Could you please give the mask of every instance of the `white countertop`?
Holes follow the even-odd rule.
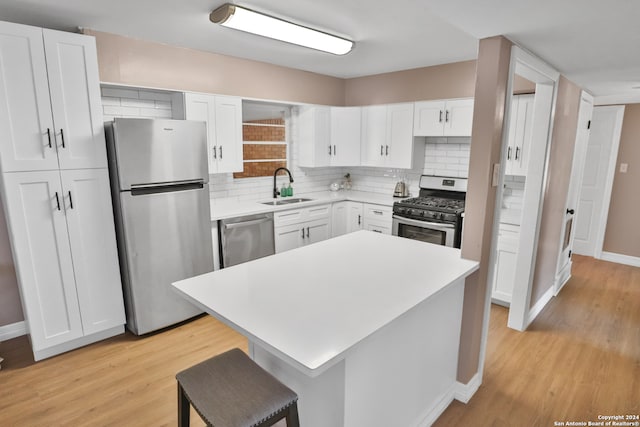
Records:
[[[211,210],[211,220],[217,220],[261,213],[300,208],[321,204],[331,203],[341,201],[352,201],[376,204],[388,206],[392,206],[395,201],[402,200],[391,195],[377,193],[367,192],[348,190],[350,191],[341,190],[335,192],[327,191],[299,194],[295,194],[291,199],[300,198],[308,198],[313,199],[310,201],[277,206],[259,203],[274,200],[267,197],[263,200],[253,201],[239,201],[236,199],[212,199],[210,204]]]
[[[316,376],[343,358],[345,352],[362,340],[412,308],[478,268],[478,262],[461,259],[457,249],[366,231],[359,231],[314,244],[181,281],[172,284],[180,294],[210,314],[226,323],[250,339],[268,348],[309,376]]]

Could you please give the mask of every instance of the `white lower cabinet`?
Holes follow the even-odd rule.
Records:
[[[36,361],[124,331],[125,317],[107,169],[82,169],[76,170],[20,172],[3,174],[4,203],[25,316]]]
[[[492,301],[498,304],[509,306],[511,302],[515,276],[518,246],[519,240],[519,227],[516,225],[504,224],[500,224],[495,269],[494,281],[492,289]]]
[[[363,203],[350,201],[335,202],[332,207],[332,237],[335,237],[363,229],[364,218],[363,217]]]
[[[331,204],[323,205],[306,208],[282,211],[274,213],[274,226],[275,252],[278,253],[293,249],[324,240],[332,237],[331,230],[332,226],[331,221]]]
[[[390,235],[392,234],[392,208],[393,207],[366,203],[363,204],[364,220],[363,228],[366,230],[377,232]]]

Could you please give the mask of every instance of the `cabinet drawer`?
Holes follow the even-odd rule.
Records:
[[[387,221],[392,222],[392,207],[385,206],[381,205],[369,204],[364,204],[364,216],[365,220],[380,221]]]
[[[329,219],[331,216],[331,204],[326,204],[315,206],[305,208],[280,211],[274,213],[274,226],[277,227],[285,225],[296,224],[307,221],[321,219]]]
[[[304,215],[305,209],[293,209],[291,210],[280,211],[274,213],[274,226],[276,227],[284,225],[294,224],[305,221]]]
[[[391,224],[384,224],[377,222],[366,222],[364,228],[366,230],[380,233],[384,234],[391,235],[392,231],[392,229]]]

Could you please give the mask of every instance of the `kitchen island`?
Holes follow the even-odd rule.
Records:
[[[176,290],[190,301],[248,338],[250,357],[299,394],[300,423],[306,427],[415,426],[430,425],[452,400],[455,392],[457,364],[465,277],[478,268],[477,262],[461,259],[459,250],[366,231],[360,231],[293,250],[174,283]]]

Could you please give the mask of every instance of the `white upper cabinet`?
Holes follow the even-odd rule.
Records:
[[[360,162],[361,121],[361,107],[331,107],[330,122],[330,137],[331,145],[329,150],[330,154],[330,166],[358,166]]]
[[[93,37],[4,22],[0,22],[0,97],[3,101],[0,106],[0,150],[3,154],[0,162],[3,172],[17,171],[107,167],[96,49]]]
[[[413,130],[414,109],[412,103],[395,104],[368,106],[362,108],[362,123],[361,166],[379,166],[397,168],[412,168],[414,151]]]
[[[331,112],[330,107],[320,106],[304,106],[299,108],[298,115],[298,135],[299,157],[299,165],[303,167],[316,167],[329,166],[331,155],[329,151],[331,147]]]
[[[359,166],[360,160],[361,107],[304,106],[299,108],[298,117],[298,137],[300,166],[307,167],[338,166]]]
[[[207,148],[209,173],[224,173],[239,172],[243,171],[242,110],[242,103],[241,98],[237,97],[190,93],[185,93],[185,119],[203,121],[207,124]]]
[[[512,103],[511,118],[509,122],[509,137],[507,151],[507,158],[505,168],[505,174],[526,176],[527,172],[528,160],[531,142],[531,138],[533,118],[534,95],[517,95],[512,98]]]
[[[471,136],[473,116],[474,99],[469,99],[426,101],[416,102],[414,112],[414,125],[413,134],[416,136]]]

